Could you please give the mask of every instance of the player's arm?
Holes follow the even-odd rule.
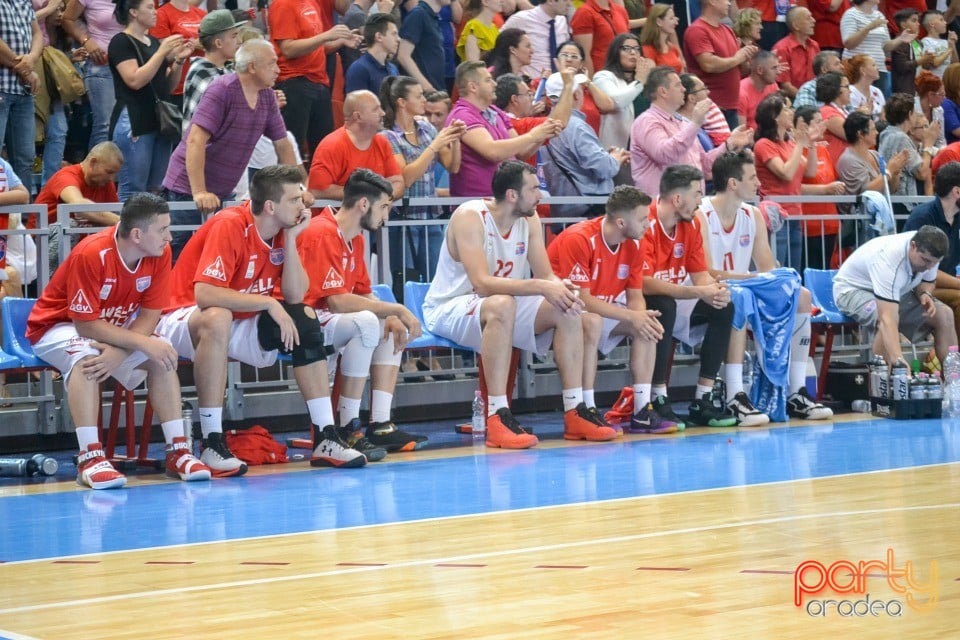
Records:
[[[281,231],[284,235],[284,262],[280,284],[280,289],[285,302],[292,304],[302,303],[310,285],[310,279],[304,267],[299,253],[296,248],[298,235],[308,226],[311,219],[311,214],[309,209],[304,208],[302,199],[298,198],[298,202],[301,208],[300,215],[295,226]]]
[[[758,272],[768,272],[774,269],[776,265],[769,242],[769,237],[766,231],[766,226],[758,208],[750,206],[750,208],[756,230],[752,253],[752,258]]]
[[[120,219],[119,215],[115,212],[103,211],[101,212],[76,212],[72,214],[78,219],[84,220],[96,226],[111,226],[118,223]],[[60,193],[59,200],[66,204],[97,204],[93,201],[84,196],[78,187],[71,185],[64,188]]]
[[[390,317],[397,317],[409,330],[414,326],[419,327],[419,322],[413,314],[402,304],[385,302],[380,300],[373,294],[363,295],[348,293],[331,295],[326,298],[327,306],[331,312],[340,314],[345,313],[352,313],[362,311],[369,311],[375,314],[379,319],[386,319]]]
[[[545,246],[543,231],[543,227],[537,214],[535,214],[528,219],[529,232],[528,253],[528,260],[533,278],[558,282],[563,280],[553,272]]]
[[[281,307],[280,302],[271,296],[246,293],[235,291],[227,287],[221,287],[202,282],[195,282],[194,287],[197,305],[201,310],[212,307],[218,307],[241,313],[268,311],[275,307]]]

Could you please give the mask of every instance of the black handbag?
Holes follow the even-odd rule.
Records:
[[[182,135],[183,114],[179,106],[169,101],[162,100],[153,83],[155,78],[148,83],[154,93],[155,111],[159,126],[158,133],[175,145],[180,142]],[[128,34],[124,34],[130,39],[134,46],[140,66],[145,64],[135,39]]]

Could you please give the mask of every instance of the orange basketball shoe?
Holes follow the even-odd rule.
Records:
[[[564,414],[564,439],[569,440],[608,441],[617,438],[617,431],[608,426],[601,426],[595,422],[585,404],[581,402],[576,408],[568,411]]]
[[[503,407],[493,415],[488,417],[486,421],[487,432],[486,437],[486,445],[490,447],[510,449],[524,449],[536,446],[539,441],[537,437],[527,432],[516,420],[508,408]]]

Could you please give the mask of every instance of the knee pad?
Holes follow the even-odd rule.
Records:
[[[372,365],[382,365],[395,366],[399,367],[402,359],[403,351],[395,352],[395,344],[393,334],[389,334],[386,339],[380,342],[372,355]],[[383,321],[380,321],[380,330],[382,334]]]
[[[284,349],[280,337],[280,329],[274,320],[266,313],[260,313],[258,321],[258,338],[262,347],[267,350],[276,349],[284,353],[291,353],[293,367],[305,366],[326,359],[331,350],[324,344],[323,331],[315,312],[311,307],[303,304],[293,304],[281,302],[285,310],[292,318],[299,334],[299,344],[294,346],[289,352]]]
[[[382,323],[378,317],[371,311],[362,311],[343,315],[340,321],[349,320],[352,324],[363,346],[370,349],[376,348],[379,343],[382,330]]]

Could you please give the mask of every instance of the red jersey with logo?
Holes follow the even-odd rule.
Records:
[[[302,264],[310,279],[310,285],[304,299],[305,304],[320,309],[327,309],[326,297],[339,294],[367,295],[371,293],[371,284],[365,261],[364,239],[362,234],[358,235],[348,243],[342,235],[332,210],[328,207],[313,218],[307,227],[297,238],[297,248]]]
[[[279,284],[284,262],[283,234],[279,233],[270,241],[264,241],[258,233],[249,201],[239,206],[225,209],[213,216],[198,229],[186,244],[173,270],[169,311],[196,304],[194,284],[201,283],[256,295],[271,295],[275,286]],[[233,318],[238,320],[256,316],[258,312],[233,312]]]
[[[145,257],[132,269],[128,268],[120,256],[116,240],[116,226],[85,237],[69,254],[65,262],[57,269],[28,318],[26,338],[34,344],[53,326],[64,322],[103,320],[121,327],[142,308],[161,310],[168,304],[171,267],[171,251],[168,244],[161,257]]]
[[[665,232],[657,216],[658,199],[651,204],[649,217],[650,225],[641,242],[642,263],[643,275],[677,284],[683,284],[689,274],[707,271],[699,222],[695,218],[689,222],[678,220],[672,236]]]
[[[643,276],[642,263],[640,256],[640,241],[628,240],[614,247],[610,247],[603,238],[602,229],[604,215],[596,218],[580,222],[566,229],[549,244],[548,254],[554,274],[561,278],[569,279],[573,284],[589,290],[592,295],[607,302],[625,302],[625,290],[630,289],[641,289]]]

